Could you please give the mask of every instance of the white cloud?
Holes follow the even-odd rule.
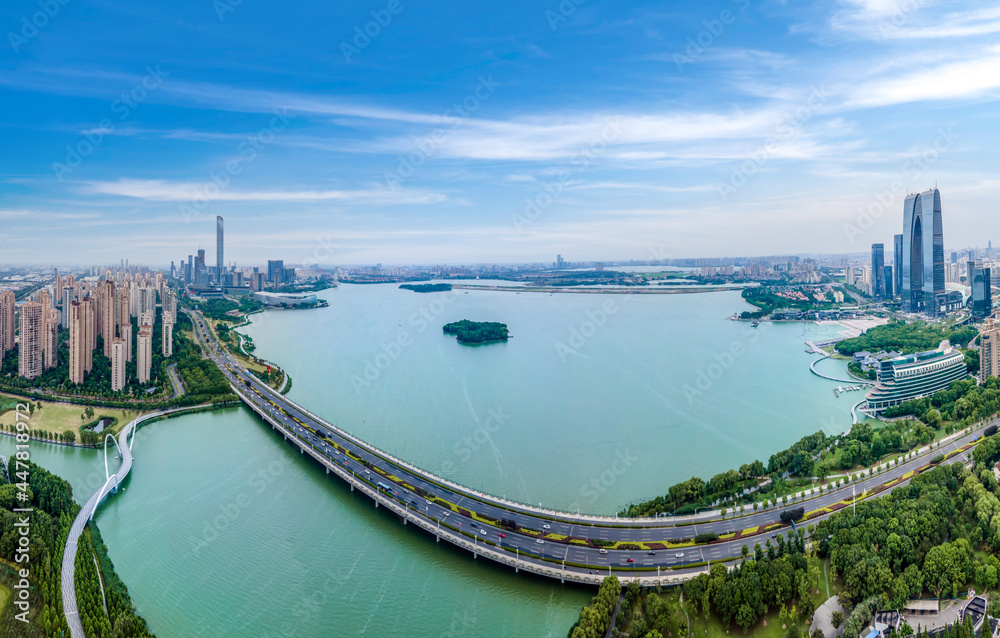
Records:
[[[390,191],[381,189],[351,190],[245,191],[214,188],[212,196],[206,196],[206,187],[211,183],[197,182],[173,182],[161,180],[120,179],[116,181],[104,181],[84,182],[80,187],[80,192],[87,194],[110,195],[162,202],[190,202],[205,199],[216,201],[248,201],[293,203],[331,201],[354,203],[395,204],[430,204],[444,202],[447,198],[444,194],[407,190]]]

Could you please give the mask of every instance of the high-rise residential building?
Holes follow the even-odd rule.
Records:
[[[51,307],[51,296],[48,291],[43,289],[44,290],[39,290],[36,296],[36,300],[43,308],[47,308]]]
[[[58,304],[62,302],[63,282],[62,278],[57,271],[56,273],[54,294],[55,296],[55,302]]]
[[[217,263],[216,274],[217,280],[220,285],[223,285],[224,281],[224,222],[223,217],[217,216],[216,220],[217,228]]]
[[[152,312],[155,314],[156,304],[156,289],[151,287],[143,287],[138,289],[139,299],[137,306],[137,313],[140,317],[143,313]]]
[[[847,285],[854,286],[856,285],[857,281],[854,267],[848,265],[845,270],[845,281]]]
[[[152,356],[152,327],[147,325],[143,325],[138,332],[136,353],[137,365],[137,378],[140,383],[146,383],[150,380],[150,375]]]
[[[140,313],[138,322],[140,329],[144,326],[152,326],[155,320],[155,310],[151,310]]]
[[[884,245],[880,243],[874,243],[871,248],[872,289],[872,298],[881,299],[885,297],[884,272]]]
[[[168,322],[169,315],[164,315],[164,319],[161,325],[161,337],[162,355],[165,357],[171,357],[173,352],[172,343],[172,335],[174,324],[172,320]]]
[[[114,282],[110,280],[106,280],[101,285],[98,296],[99,300],[100,335],[103,339],[103,354],[110,359],[111,353],[111,342],[116,336],[116,328],[117,324],[116,317],[116,295]]]
[[[28,301],[20,308],[20,315],[19,330],[20,334],[18,360],[18,372],[19,376],[30,379],[40,376],[44,370],[43,354],[44,350],[44,333],[45,309],[40,303]]]
[[[991,271],[989,266],[984,266],[981,261],[969,261],[967,268],[967,283],[971,286],[972,318],[985,318],[991,315],[992,311]]]
[[[44,367],[48,369],[55,368],[58,364],[58,358],[59,342],[58,338],[59,322],[59,311],[50,307],[45,312],[44,337]]]
[[[126,345],[126,361],[131,362],[133,355],[133,327],[131,323],[123,325],[120,329],[120,338],[122,338]]]
[[[114,338],[111,343],[112,347],[111,363],[112,391],[122,391],[126,385],[126,371],[127,367],[126,350],[126,345],[123,339],[119,338]]]
[[[984,381],[990,377],[1000,377],[1000,317],[994,315],[983,322],[980,332],[980,380]]]
[[[117,288],[117,323],[119,336],[123,336],[123,328],[126,326],[131,326],[131,300],[130,287],[126,285],[122,285]]]
[[[83,382],[85,370],[85,352],[87,344],[85,315],[86,311],[84,305],[77,301],[71,301],[66,314],[70,317],[69,330],[69,378],[72,383],[79,384]]]
[[[943,303],[945,292],[943,233],[941,201],[938,189],[934,188],[918,194],[911,194],[906,197],[904,205],[902,284],[903,309],[910,312],[925,312],[936,315]]]
[[[15,320],[16,300],[14,292],[10,291],[0,292],[0,360],[4,357],[8,351],[14,348],[15,342]]]
[[[176,323],[176,296],[173,290],[165,287],[161,296],[163,321],[167,322],[169,317],[170,323]]]
[[[61,315],[63,328],[68,330],[70,325],[70,314],[69,309],[72,302],[77,300],[74,286],[64,285],[63,287],[62,302],[62,311]]]
[[[84,363],[84,371],[88,373],[92,370],[93,364],[93,352],[96,348],[97,326],[97,313],[96,311],[97,301],[93,296],[89,295],[83,300],[83,323],[86,342],[83,361]]]

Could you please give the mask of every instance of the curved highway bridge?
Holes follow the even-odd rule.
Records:
[[[707,562],[739,558],[744,544],[763,543],[781,527],[777,508],[731,518],[696,521],[689,519],[623,519],[555,511],[522,504],[472,490],[425,471],[372,446],[324,420],[261,383],[221,350],[200,314],[190,313],[197,335],[241,399],[270,426],[325,468],[374,501],[376,507],[390,510],[406,525],[412,524],[475,555],[551,578],[595,584],[612,572],[625,581],[640,579],[644,584],[669,583],[703,571]],[[874,489],[877,493],[903,485],[928,462],[927,449],[920,456],[833,491],[811,493],[787,507],[803,506],[817,521],[840,508],[856,489],[859,497]],[[957,435],[935,452],[947,454],[969,446],[980,437],[979,429]],[[714,543],[696,545],[691,541],[695,535],[712,531],[721,537]]]

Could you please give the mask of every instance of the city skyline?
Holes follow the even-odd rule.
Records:
[[[78,29],[83,5],[66,5],[30,38],[19,33],[26,7],[5,6],[0,18],[8,27],[8,64],[0,72],[0,102],[6,108],[8,152],[0,162],[0,231],[5,262],[21,263],[38,254],[46,230],[45,246],[71,263],[101,263],[101,254],[125,254],[135,261],[169,263],[185,245],[218,215],[229,219],[227,259],[244,263],[266,250],[292,264],[319,254],[330,264],[523,262],[548,261],[558,253],[583,261],[702,255],[860,252],[893,236],[904,195],[938,185],[949,193],[949,236],[956,245],[975,244],[1000,190],[987,165],[997,135],[992,106],[1000,86],[1000,54],[991,39],[1000,23],[990,8],[944,3],[908,11],[886,2],[854,0],[798,7],[725,1],[691,7],[617,6],[521,7],[529,19],[517,27],[497,24],[492,9],[406,7],[373,37],[357,38],[374,18],[359,7],[323,7],[313,23],[339,25],[332,31],[268,9],[222,12],[200,2],[182,2],[168,9],[148,7],[141,17],[111,3],[100,6],[89,30]],[[296,62],[283,68],[267,62],[272,44],[266,31]],[[433,50],[421,46],[429,22],[442,36]],[[178,42],[198,41],[197,59],[176,54]]]

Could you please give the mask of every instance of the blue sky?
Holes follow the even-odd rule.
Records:
[[[335,265],[552,261],[557,252],[574,261],[815,252],[860,252],[900,231],[904,192],[940,186],[948,248],[985,244],[996,225],[1000,180],[997,176],[1000,3],[921,0],[843,0],[791,3],[750,0],[672,3],[564,1],[473,3],[380,0],[341,3],[258,0],[7,0],[0,9],[0,136],[0,262],[111,263],[123,258],[155,265],[179,259],[203,245],[214,263],[214,215],[227,218],[227,261],[256,265],[270,258]]]

